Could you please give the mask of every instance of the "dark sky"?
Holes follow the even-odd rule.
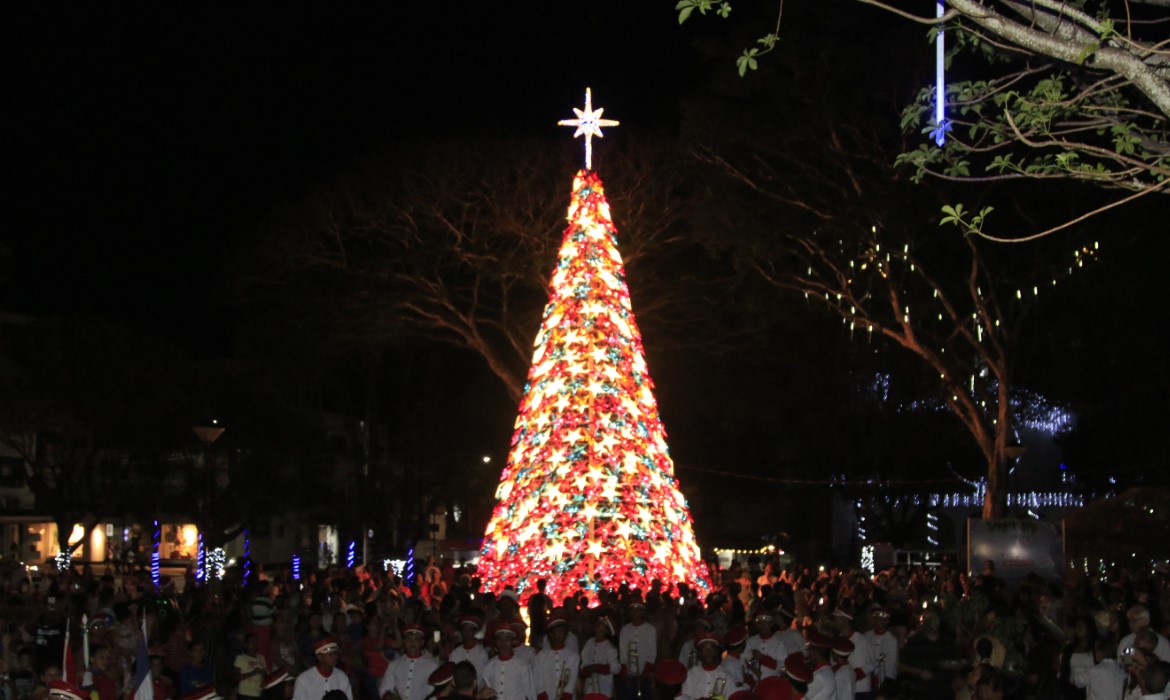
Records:
[[[676,127],[682,100],[699,99],[713,71],[734,79],[734,54],[769,26],[767,14],[753,17],[743,2],[730,23],[708,18],[679,27],[671,2],[577,3],[555,2],[465,3],[424,2],[361,6],[333,3],[303,8],[180,6],[113,12],[88,7],[38,9],[8,18],[4,164],[9,200],[3,238],[10,254],[0,261],[0,309],[40,315],[64,312],[99,315],[165,336],[202,354],[230,346],[232,310],[225,291],[225,264],[273,209],[330,179],[373,150],[435,136],[535,135],[569,139],[572,132],[554,125],[581,104],[584,86],[592,86],[596,104],[629,129]],[[799,33],[831,55],[836,44],[858,41],[891,71],[905,71],[907,94],[929,77],[932,56],[923,31],[856,2],[804,0],[787,7],[783,33]],[[730,35],[726,53],[714,57],[696,48],[695,38]],[[506,414],[492,429],[495,448],[506,448],[512,417]],[[656,372],[661,395],[681,406],[686,390],[666,385]],[[887,114],[873,124],[898,128]]]
[[[84,8],[36,11],[11,24],[8,156],[17,225],[4,227],[12,255],[5,265],[11,280],[2,293],[7,308],[38,313],[67,308],[110,314],[147,325],[210,322],[224,257],[272,207],[327,179],[367,152],[383,144],[449,134],[549,134],[581,99],[584,87],[591,84],[600,104],[635,124],[669,120],[688,72],[681,49],[683,38],[670,9],[642,3],[607,11],[565,3],[452,4],[444,3],[384,3],[375,8],[336,7],[299,10],[176,8],[110,13]]]

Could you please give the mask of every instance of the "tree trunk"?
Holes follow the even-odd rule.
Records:
[[[1001,450],[996,450],[995,457],[988,466],[988,477],[982,516],[984,520],[1000,519],[1006,516],[1008,477],[1007,473],[1005,456]]]

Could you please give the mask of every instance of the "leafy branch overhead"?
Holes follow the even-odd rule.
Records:
[[[928,135],[945,128],[947,136],[941,148],[928,141],[897,156],[897,164],[913,169],[916,182],[926,177],[970,183],[1008,182],[1018,180],[1072,182],[1088,185],[1108,195],[1104,202],[1087,205],[1083,213],[1029,235],[996,236],[983,232],[983,216],[977,223],[949,212],[943,223],[957,223],[964,231],[1002,242],[1030,240],[1066,229],[1088,218],[1153,194],[1170,195],[1170,43],[1166,39],[1170,2],[1159,0],[1132,3],[989,0],[946,0],[947,11],[938,17],[913,15],[878,0],[855,0],[930,26],[928,38],[936,42],[942,29],[948,44],[946,63],[952,74],[987,76],[956,80],[945,87],[946,124],[935,123],[935,88],[923,87],[914,103],[903,109],[900,126],[907,132]],[[685,0],[677,4],[681,23],[696,10],[728,16],[728,3]],[[759,67],[754,58],[767,52],[752,48],[738,59],[740,75]],[[766,36],[768,49],[775,45],[777,32]]]

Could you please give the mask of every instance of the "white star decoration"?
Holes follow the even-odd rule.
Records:
[[[573,126],[577,127],[574,134],[574,138],[584,135],[585,139],[585,170],[591,170],[592,150],[591,140],[593,136],[604,137],[600,127],[618,126],[619,121],[601,118],[604,108],[593,110],[591,100],[591,89],[586,87],[584,110],[572,108],[578,118],[561,120],[557,123],[562,126]]]

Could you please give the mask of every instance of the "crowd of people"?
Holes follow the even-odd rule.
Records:
[[[435,561],[410,585],[394,573],[355,569],[321,570],[294,581],[289,570],[265,573],[259,566],[244,582],[235,568],[220,582],[164,581],[156,589],[147,571],[99,574],[86,566],[34,581],[22,570],[9,572],[0,628],[0,688],[5,700],[252,700],[415,700],[460,695],[486,700],[731,700],[926,698],[1122,699],[1165,698],[1170,672],[1170,595],[1163,595],[1170,573],[1156,568],[1141,573],[1120,569],[1058,582],[1031,577],[1008,587],[991,565],[975,576],[951,566],[894,568],[879,572],[803,567],[763,556],[720,571],[713,591],[655,583],[645,590],[582,591],[556,604],[543,589],[485,591],[472,568]]]

